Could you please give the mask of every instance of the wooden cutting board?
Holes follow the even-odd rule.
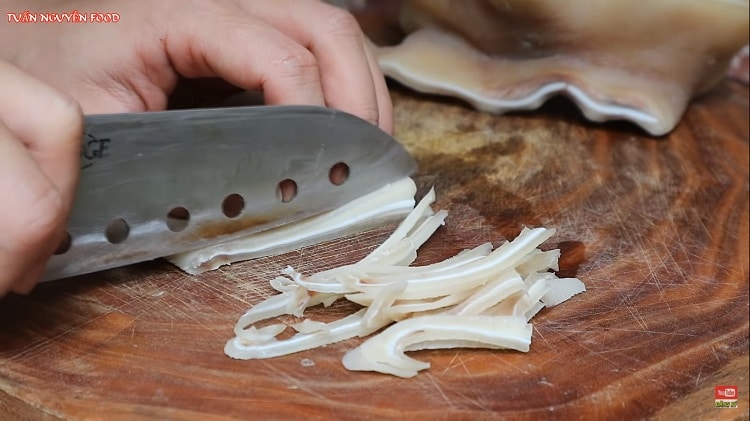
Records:
[[[554,101],[538,112],[493,116],[476,112],[460,103],[419,95],[395,86],[396,135],[419,161],[419,196],[435,185],[439,199],[435,207],[449,210],[447,222],[422,249],[418,264],[434,262],[486,241],[496,244],[516,236],[523,226],[556,227],[557,233],[544,247],[562,249],[561,275],[580,277],[589,291],[555,308],[543,310],[535,319],[532,345],[529,353],[478,350],[421,351],[412,355],[433,364],[412,380],[344,370],[339,360],[359,339],[272,360],[234,361],[222,353],[235,321],[247,308],[272,293],[267,281],[289,264],[305,273],[358,260],[388,235],[387,228],[273,257],[239,264],[197,277],[188,276],[161,260],[43,285],[28,297],[10,296],[0,302],[0,418],[5,419],[386,419],[488,419],[492,418],[623,419],[650,417],[677,419],[748,417],[748,223],[750,202],[748,196],[748,88],[728,81],[691,105],[681,124],[669,136],[654,140],[630,125],[587,123],[568,101]],[[714,409],[714,386],[739,385],[739,409]],[[313,319],[332,320],[354,310],[353,304],[308,311]]]

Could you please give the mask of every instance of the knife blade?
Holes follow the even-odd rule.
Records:
[[[236,107],[86,116],[81,155],[81,176],[67,230],[68,240],[49,261],[42,280],[47,281],[103,270],[197,249],[300,220],[338,207],[387,184],[411,175],[416,169],[416,163],[401,144],[375,126],[350,114],[321,107],[303,106],[248,106]]]

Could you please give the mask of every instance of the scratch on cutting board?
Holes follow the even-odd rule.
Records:
[[[538,338],[546,344],[549,344],[549,342],[545,337],[539,330],[536,325],[532,325],[534,338]]]
[[[600,352],[592,348],[581,342],[571,341],[572,345],[577,346],[585,350],[589,356],[594,356],[600,358],[605,361],[611,366],[620,366],[619,362],[616,361],[609,358],[602,352]]]
[[[284,380],[287,384],[287,389],[299,390],[319,399],[323,401],[328,401],[329,398],[318,392],[313,388],[307,386],[297,378],[284,371],[280,366],[271,364],[271,363],[263,360],[259,360],[270,372]]]
[[[641,329],[615,328],[607,327],[593,327],[586,330],[576,329],[556,329],[554,330],[562,331],[566,333],[572,333],[591,334],[595,332],[602,332],[606,333],[615,332],[643,333],[666,336],[685,337],[693,337],[698,336],[698,334],[669,331],[662,331],[650,330],[644,331]]]
[[[180,319],[186,319],[191,321],[198,325],[205,327],[209,327],[196,317],[199,313],[192,311],[186,310],[195,308],[195,303],[189,302],[179,296],[179,294],[175,294],[175,299],[179,302],[184,305],[184,308],[179,308],[175,306],[171,306],[171,310],[181,316]]]
[[[523,366],[519,364],[515,364],[508,361],[507,360],[504,355],[495,353],[491,353],[488,357],[496,361],[497,364],[502,364],[506,367],[519,373],[524,376],[528,375],[529,371],[527,366]]]
[[[474,392],[474,396],[469,396],[460,389],[452,391],[457,395],[459,402],[466,401],[472,404],[473,406],[482,411],[492,412],[493,408],[483,403],[485,399],[482,399],[482,396],[476,396],[477,392],[484,392],[481,388],[479,389],[468,389],[469,391]]]
[[[717,362],[721,362],[721,359],[717,353],[715,348],[712,344],[711,349],[711,350],[714,356],[717,361]]]
[[[429,380],[433,387],[440,395],[445,403],[449,405],[452,408],[456,408],[452,401],[449,397],[444,391],[441,385],[437,382],[435,378],[432,374],[428,372],[425,377]]]
[[[629,312],[642,328],[643,332],[648,332],[649,330],[648,326],[645,321],[645,320],[640,313],[640,312],[635,305],[628,305],[627,307],[627,311]],[[629,297],[627,301],[630,301]]]
[[[679,265],[683,268],[681,271],[683,277],[687,277],[689,273],[694,273],[695,271],[694,258],[700,258],[700,256],[692,253],[688,248],[691,243],[695,241],[692,236],[688,236],[681,230],[677,229],[673,224],[674,230],[677,237],[675,243],[682,253],[687,258]],[[682,208],[680,211],[684,220],[687,221],[694,225],[700,225],[702,234],[706,235],[710,242],[714,242],[713,234],[708,228],[703,220],[699,217],[694,209],[686,209]],[[674,261],[674,256],[670,254],[676,267],[678,262]]]
[[[447,373],[450,370],[457,366],[461,366],[466,374],[471,375],[470,371],[466,365],[460,352],[456,352],[451,360],[447,365],[443,371],[443,374]]]
[[[548,381],[547,380],[545,377],[543,377],[537,382],[540,384],[549,387],[554,388],[554,384]]]
[[[239,298],[228,294],[227,295],[227,290],[221,287],[223,283],[217,281],[205,282],[192,278],[188,277],[185,280],[185,289],[198,291],[203,290],[207,291],[210,294],[196,293],[193,295],[203,298],[209,296],[214,296],[228,303],[233,303]],[[222,312],[218,309],[222,306],[204,305],[206,303],[190,303],[191,305],[195,304],[202,305],[204,312],[209,311],[220,314]],[[222,277],[226,277],[227,273],[222,273]]]
[[[19,359],[53,342],[57,341],[61,338],[72,334],[80,330],[84,327],[100,321],[112,318],[114,316],[124,316],[125,314],[115,310],[105,313],[70,328],[51,337],[44,339],[24,350],[12,356],[0,361],[0,365]],[[134,318],[129,318],[125,324],[119,324],[114,327],[113,331],[107,331],[107,339],[95,341],[100,345],[107,342],[129,327],[133,325],[135,320]],[[98,332],[98,329],[94,328],[86,331],[91,333]],[[115,323],[110,323],[107,325],[111,326]]]
[[[237,274],[230,270],[222,271],[222,278],[230,280],[236,284],[236,288],[229,291],[225,291],[217,288],[216,290],[229,302],[235,300],[243,303],[244,307],[248,308],[256,303],[258,299],[268,297],[270,288],[267,283],[259,282],[257,278],[248,274],[241,273]]]
[[[617,348],[601,349],[603,350],[594,351],[592,355],[600,355],[605,354],[620,353],[624,351],[635,350],[643,348],[647,348],[651,346],[647,344],[638,344],[629,347],[625,347],[619,346]]]

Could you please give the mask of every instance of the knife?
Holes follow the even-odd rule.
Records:
[[[81,176],[68,226],[66,239],[48,263],[42,281],[49,281],[117,267],[209,246],[293,222],[331,210],[390,183],[411,175],[416,169],[416,163],[401,144],[373,125],[350,114],[321,107],[305,106],[246,106],[234,107],[86,116],[81,153]]]

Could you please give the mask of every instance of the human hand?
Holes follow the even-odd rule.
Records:
[[[385,132],[392,132],[392,107],[384,78],[355,20],[348,12],[316,0],[132,0],[51,2],[36,0],[11,3],[10,10],[40,12],[115,12],[121,17],[117,23],[99,23],[9,24],[1,26],[0,55],[52,86],[67,92],[80,103],[85,113],[129,112],[164,109],[180,76],[188,78],[218,77],[242,89],[262,91],[267,104],[293,104],[326,106],[351,113],[379,125]]]
[[[4,95],[0,98],[0,298],[8,292],[27,293],[32,289],[44,271],[46,262],[64,238],[67,219],[71,208],[79,171],[80,142],[82,135],[83,118],[79,106],[72,99],[24,73],[8,63],[0,61],[0,89]]]

